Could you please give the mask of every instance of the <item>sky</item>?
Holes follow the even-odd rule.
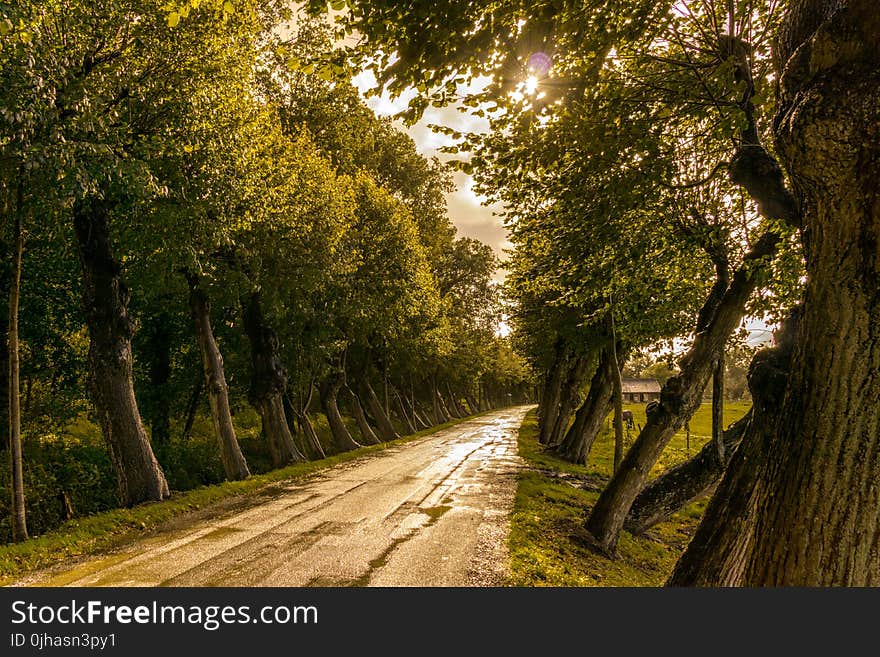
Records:
[[[449,217],[458,230],[458,236],[475,238],[491,246],[499,258],[505,259],[505,249],[511,248],[498,204],[485,206],[485,199],[475,194],[473,177],[457,170],[454,175],[455,190],[447,195]],[[455,157],[438,149],[453,144],[452,137],[432,131],[429,126],[433,124],[443,125],[462,132],[484,131],[488,129],[488,122],[484,119],[471,116],[451,106],[444,108],[428,108],[419,122],[409,128],[401,122],[397,122],[398,127],[412,137],[420,153],[427,157],[437,157],[444,162]],[[366,104],[379,116],[394,116],[405,108],[411,96],[407,95],[392,99],[386,91],[381,96],[365,97]],[[363,95],[377,84],[372,72],[364,71],[352,80]],[[501,281],[506,273],[501,268],[496,274],[496,280]]]

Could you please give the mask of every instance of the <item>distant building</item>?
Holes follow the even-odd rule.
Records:
[[[656,379],[646,379],[622,378],[622,396],[624,402],[633,403],[645,403],[655,400],[659,400],[661,388],[659,381]]]

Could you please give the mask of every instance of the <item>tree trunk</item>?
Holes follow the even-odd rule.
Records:
[[[555,420],[547,435],[548,445],[554,445],[560,443],[567,431],[573,415],[580,404],[580,390],[590,361],[587,357],[578,356],[568,361],[569,367],[559,397],[559,402]]]
[[[311,451],[311,455],[313,459],[322,459],[327,457],[322,446],[306,412],[297,413],[297,421],[304,434],[306,443]]]
[[[691,547],[683,556],[670,583],[807,586],[880,584],[880,405],[880,197],[880,19],[874,0],[793,0],[782,26],[778,53],[785,66],[780,82],[781,100],[774,127],[777,151],[789,174],[802,215],[807,280],[801,319],[792,353],[790,372],[783,392],[754,422],[718,491],[727,493],[726,510],[742,523],[738,536],[732,536],[714,499]]]
[[[418,431],[409,416],[402,400],[402,397],[399,391],[394,390],[393,398],[394,398],[395,411],[405,427],[408,434],[413,434]]]
[[[187,440],[192,430],[201,397],[204,384],[204,377],[202,372],[199,372],[192,392],[187,402],[184,426],[181,435],[181,440]]]
[[[615,436],[613,469],[614,473],[619,471],[623,459],[624,443],[622,385],[620,367],[617,356],[617,341],[612,306],[612,311],[609,315],[611,334],[610,355],[612,375],[612,382],[614,417],[614,432]]]
[[[196,340],[200,351],[205,385],[208,395],[215,434],[219,447],[226,478],[230,480],[239,480],[248,477],[250,473],[236,437],[229,405],[228,390],[222,356],[214,337],[210,318],[210,303],[206,293],[201,288],[196,275],[188,274],[190,308],[195,327]]]
[[[716,362],[713,377],[712,420],[712,442],[717,452],[718,460],[721,464],[725,462],[725,447],[723,433],[724,385],[724,353],[723,349]]]
[[[446,386],[453,412],[455,413],[456,417],[461,418],[465,417],[467,414],[460,404],[458,399],[451,387],[451,385],[448,381]]]
[[[436,377],[432,375],[430,383],[431,394],[433,406],[433,413],[436,424],[441,424],[449,421],[449,417],[444,411],[439,393],[436,383]]]
[[[696,533],[676,565],[668,584],[682,586],[696,586],[735,585],[741,583],[746,557],[751,547],[754,533],[754,518],[759,489],[759,474],[766,461],[767,446],[773,438],[768,417],[776,414],[782,402],[788,380],[795,337],[798,330],[798,315],[794,313],[776,334],[777,344],[774,348],[762,350],[755,355],[749,369],[748,382],[753,399],[752,417],[739,448],[734,452],[723,478],[709,504]]]
[[[674,514],[693,502],[709,494],[715,488],[724,472],[734,451],[742,440],[752,416],[751,412],[723,432],[724,455],[720,460],[717,447],[713,441],[708,442],[694,457],[670,469],[646,485],[634,502],[625,522],[625,529],[633,534],[641,534],[655,525],[668,519]]]
[[[357,424],[363,440],[363,444],[370,445],[380,444],[381,442],[373,431],[368,422],[360,402],[357,396],[349,386],[345,385],[342,390],[346,397],[347,404]]]
[[[282,397],[287,387],[287,374],[280,358],[277,334],[269,327],[263,313],[260,292],[255,290],[249,297],[243,310],[244,329],[251,346],[252,376],[249,397],[250,401],[261,417],[262,429],[269,445],[273,466],[277,468],[292,462],[305,461],[304,457],[295,446],[285,414]]]
[[[537,414],[539,430],[539,443],[545,445],[553,444],[552,438],[554,427],[556,427],[565,375],[568,369],[568,358],[563,352],[561,341],[556,346],[554,360],[548,373],[542,393]]]
[[[598,367],[592,378],[587,398],[578,410],[574,422],[559,445],[555,449],[556,454],[562,458],[573,463],[585,464],[593,444],[601,430],[605,420],[612,408],[612,390],[613,364],[606,347],[601,353]]]
[[[780,238],[775,232],[767,232],[755,243],[724,293],[716,301],[711,294],[707,302],[714,306],[702,332],[698,330],[691,348],[680,363],[682,373],[668,379],[661,392],[658,406],[648,415],[645,427],[641,431],[608,486],[603,490],[586,523],[586,527],[597,540],[601,548],[611,555],[615,552],[624,521],[634,500],[643,487],[650,471],[669,441],[700,406],[703,393],[714,368],[714,363],[728,338],[741,321],[746,303],[767,269],[768,259],[775,255]]]
[[[24,242],[22,226],[22,202],[21,183],[19,183],[18,202],[14,212],[12,268],[8,310],[8,427],[12,482],[11,516],[12,539],[17,542],[28,539],[24,490],[21,435],[21,418],[19,376],[20,372],[19,355],[19,302]]]
[[[343,420],[338,407],[338,394],[343,385],[340,375],[334,375],[328,380],[322,382],[319,386],[319,394],[322,406],[330,428],[336,452],[339,453],[348,451],[362,447],[351,436]]]
[[[383,441],[392,441],[400,438],[400,437],[387,415],[384,413],[384,409],[368,380],[364,379],[363,384],[363,389],[366,394],[365,396],[369,411],[375,420],[379,434]]]
[[[82,301],[90,339],[89,350],[90,379],[93,402],[116,473],[120,500],[126,506],[166,498],[170,494],[164,474],[156,460],[143,426],[133,389],[131,340],[133,329],[127,310],[129,292],[121,276],[120,266],[113,256],[110,238],[108,202],[93,198],[74,204],[74,225],[83,277]]]

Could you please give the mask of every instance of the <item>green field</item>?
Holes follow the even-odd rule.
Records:
[[[612,560],[590,549],[583,527],[585,517],[612,473],[613,455],[613,431],[608,420],[594,445],[586,466],[572,465],[546,452],[537,442],[537,423],[534,411],[528,414],[519,434],[519,452],[526,462],[517,491],[510,538],[511,566],[511,584],[519,586],[658,586],[663,584],[693,533],[705,508],[706,500],[697,501],[668,521],[653,528],[642,537],[634,537],[624,531],[618,547],[618,557]],[[711,432],[711,406],[704,403],[690,423],[691,435],[689,448],[684,430],[672,439],[652,474],[656,474],[692,455],[706,443]],[[745,415],[750,407],[749,401],[725,404],[725,426]],[[633,412],[636,424],[645,424],[644,405],[624,405]],[[628,444],[635,439],[637,429],[630,432]]]

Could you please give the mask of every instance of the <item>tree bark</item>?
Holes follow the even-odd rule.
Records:
[[[587,369],[591,359],[583,356],[577,356],[568,360],[569,367],[563,383],[559,397],[559,403],[554,423],[547,436],[549,446],[560,443],[569,428],[572,416],[580,404],[580,392]]]
[[[880,15],[873,0],[793,0],[780,32],[778,55],[785,66],[780,81],[780,106],[773,126],[777,152],[790,177],[801,214],[807,275],[802,314],[792,350],[790,373],[781,394],[764,413],[755,415],[754,426],[738,451],[758,461],[735,458],[720,488],[729,496],[726,504],[714,502],[670,581],[674,584],[715,584],[808,586],[880,584],[880,388],[880,182]],[[725,528],[725,511],[741,524],[738,537]]]
[[[378,444],[381,442],[373,431],[369,424],[365,415],[359,399],[352,389],[346,384],[342,389],[346,397],[347,404],[358,426],[361,435],[363,439],[363,444],[370,445]]]
[[[370,412],[376,423],[379,435],[383,441],[392,441],[400,438],[400,436],[394,427],[391,421],[385,413],[384,408],[374,390],[368,380],[364,379],[363,384],[363,389],[365,393],[365,398]]]
[[[601,494],[585,525],[604,551],[614,554],[627,515],[634,500],[643,487],[649,472],[672,437],[700,406],[703,392],[711,376],[716,359],[728,338],[741,321],[746,303],[767,269],[767,262],[776,252],[780,237],[772,231],[765,234],[755,243],[716,306],[704,330],[697,333],[690,349],[680,363],[682,373],[667,380],[661,391],[659,403],[647,417],[646,424],[624,458],[619,469]]]
[[[215,434],[219,447],[226,478],[230,480],[240,480],[248,477],[250,473],[236,436],[229,405],[228,391],[222,355],[217,345],[213,332],[210,317],[210,303],[206,293],[202,289],[196,276],[192,274],[186,274],[189,285],[189,304],[195,327],[195,334],[201,357],[205,385],[208,395]]]
[[[675,513],[712,492],[721,478],[735,450],[741,442],[752,416],[751,412],[723,432],[724,454],[719,459],[719,451],[713,441],[708,442],[694,457],[670,469],[646,485],[634,502],[625,522],[625,529],[634,535],[643,533],[655,525],[668,519]]]
[[[322,459],[327,457],[307,413],[303,412],[297,414],[297,421],[305,437],[305,441],[311,452],[312,459]]]
[[[19,303],[24,243],[22,224],[22,200],[21,183],[19,182],[18,197],[13,220],[13,251],[11,279],[9,293],[8,316],[8,416],[9,446],[12,481],[11,517],[12,539],[17,542],[28,539],[24,490],[21,433],[19,338]]]
[[[782,402],[788,380],[795,338],[798,328],[798,314],[796,311],[782,326],[776,337],[778,343],[775,347],[757,352],[748,371],[748,383],[753,399],[752,417],[741,443],[735,452],[693,538],[678,562],[668,584],[678,586],[728,586],[742,583],[742,577],[748,552],[751,548],[754,532],[754,515],[760,486],[759,477],[761,469],[765,464],[768,444],[773,438],[767,418],[776,414]]]
[[[592,378],[588,395],[576,414],[575,420],[562,441],[555,449],[555,453],[562,458],[573,463],[585,464],[593,444],[600,432],[607,416],[612,409],[612,389],[613,365],[607,347],[601,351],[598,366]]]
[[[565,375],[568,369],[568,358],[564,351],[561,339],[557,344],[554,351],[554,358],[547,376],[542,392],[537,413],[539,432],[539,443],[543,445],[553,444],[552,437],[555,426],[556,428]]]
[[[249,396],[250,401],[261,417],[262,429],[269,445],[273,466],[277,468],[290,463],[305,461],[304,457],[296,447],[285,415],[282,397],[287,387],[287,374],[280,358],[277,334],[269,327],[263,312],[260,291],[254,291],[247,300],[243,311],[244,329],[251,346],[252,374]]]
[[[90,379],[93,402],[116,473],[120,500],[126,506],[167,498],[170,494],[164,474],[154,455],[142,422],[133,390],[131,340],[133,329],[127,310],[129,292],[122,278],[120,266],[113,255],[110,236],[109,207],[106,201],[91,197],[74,205],[74,224],[83,279],[82,301],[90,339],[89,350]]]
[[[712,442],[717,452],[719,462],[725,462],[725,447],[723,433],[724,386],[724,354],[723,349],[716,362],[713,377],[712,418]]]
[[[337,373],[319,384],[319,394],[323,410],[327,418],[334,444],[337,453],[348,451],[362,447],[352,437],[344,423],[338,407],[338,394],[344,383]]]

